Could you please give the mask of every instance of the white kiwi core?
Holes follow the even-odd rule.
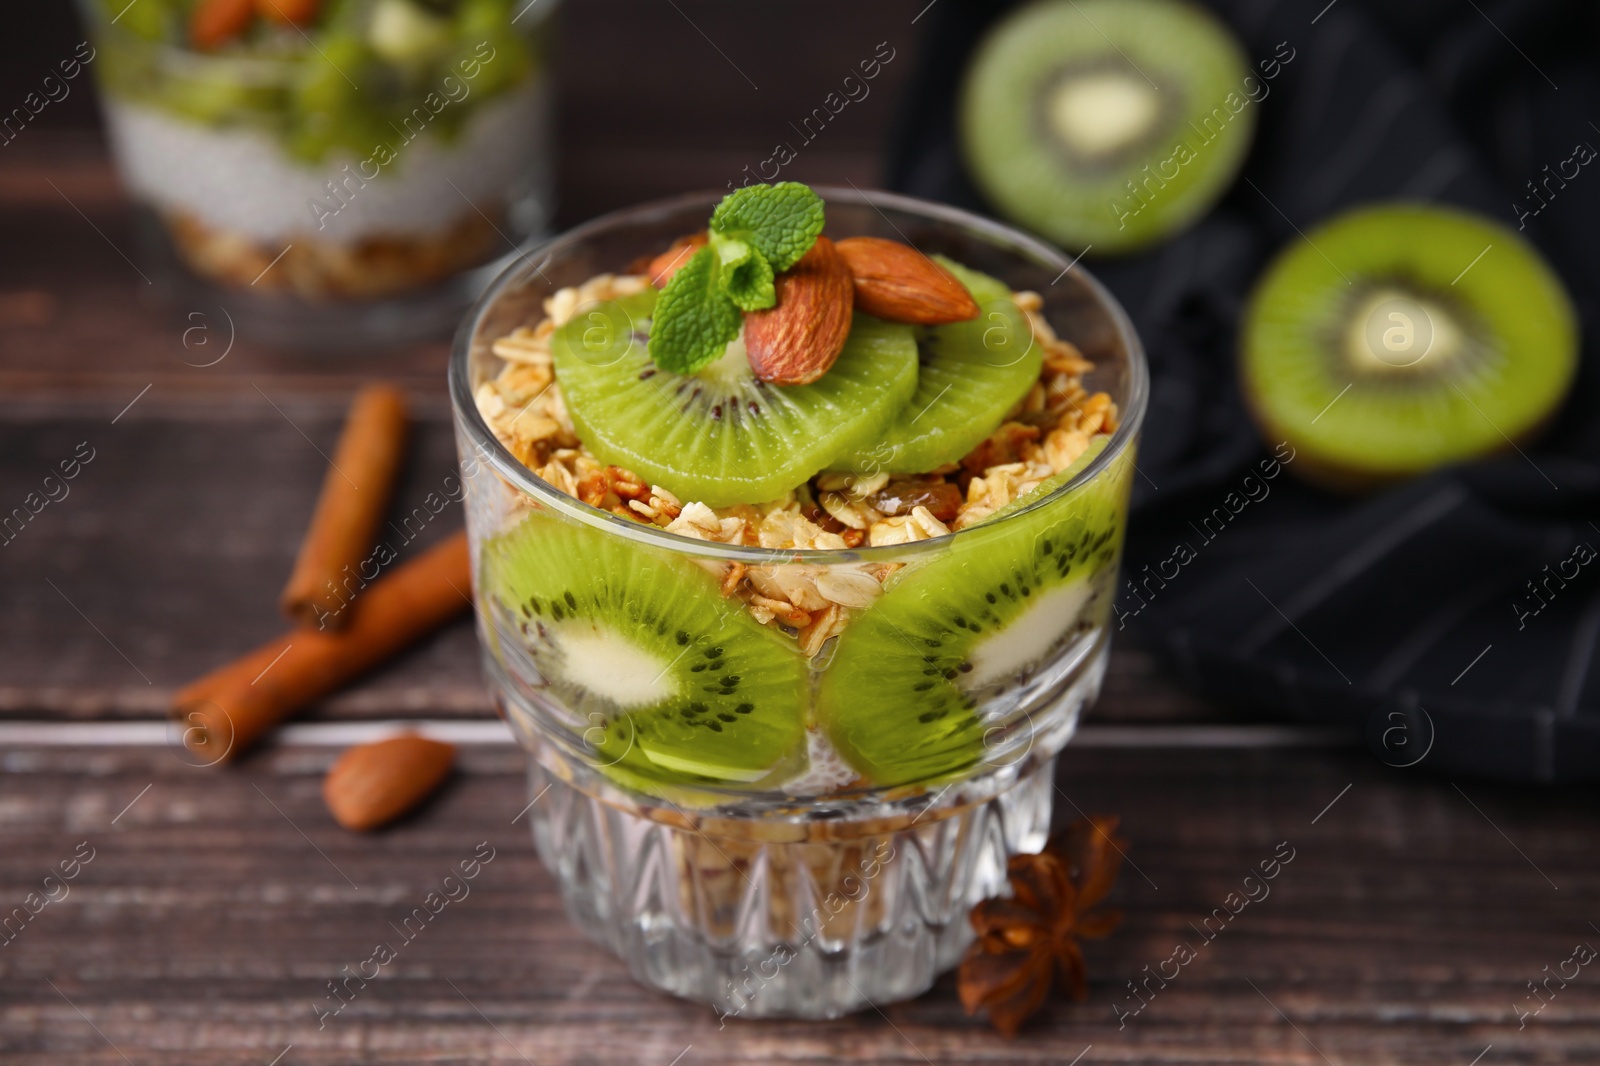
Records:
[[[1351,367],[1359,373],[1384,375],[1437,373],[1462,355],[1467,345],[1467,336],[1458,320],[1442,303],[1395,286],[1382,286],[1366,294],[1353,305],[1344,331],[1344,353]]]
[[[728,343],[722,355],[697,372],[699,377],[721,384],[732,384],[751,376],[751,370],[744,338],[744,331],[742,325],[738,335]]]
[[[671,698],[677,691],[676,679],[670,673],[671,663],[644,649],[609,627],[589,620],[573,620],[559,625],[551,634],[560,652],[557,669],[561,679],[625,708],[652,704]]]
[[[1080,580],[1056,587],[1038,595],[1025,611],[1002,629],[986,636],[974,646],[967,660],[974,668],[960,678],[962,687],[970,690],[982,688],[996,681],[1003,680],[1039,663],[1062,638],[1078,623],[1094,589],[1092,580]]]
[[[1161,102],[1156,88],[1133,73],[1119,70],[1097,70],[1064,77],[1056,86],[1048,102],[1048,117],[1051,128],[1073,153],[1092,158],[1113,155],[1151,135],[1161,111]]]

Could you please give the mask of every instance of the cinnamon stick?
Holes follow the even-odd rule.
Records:
[[[287,716],[344,686],[466,610],[471,604],[469,552],[465,533],[459,533],[372,583],[346,611],[350,620],[343,630],[292,630],[181,690],[174,702],[173,715],[188,725],[184,740],[213,761],[235,758]]]
[[[388,507],[401,464],[406,436],[406,409],[402,394],[392,385],[378,384],[365,387],[353,399],[346,422],[323,483],[317,506],[280,603],[286,615],[302,627],[321,630],[342,628],[349,622],[351,601],[366,581],[359,575]]]
[[[248,686],[274,663],[287,645],[293,642],[297,632],[291,631],[262,645],[253,651],[214,670],[179,690],[174,699],[174,707],[194,705],[219,690],[225,689],[240,682]]]

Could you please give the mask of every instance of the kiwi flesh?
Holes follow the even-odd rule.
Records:
[[[1560,281],[1534,249],[1509,228],[1463,211],[1420,204],[1383,204],[1348,211],[1295,241],[1270,265],[1250,298],[1241,335],[1241,383],[1250,407],[1268,442],[1286,441],[1296,452],[1293,468],[1314,480],[1345,489],[1373,486],[1497,452],[1531,435],[1560,405],[1576,373],[1578,344],[1575,311]]]
[[[522,637],[513,652],[541,676],[594,750],[593,766],[628,786],[654,792],[662,785],[745,785],[788,777],[805,767],[805,667],[790,641],[755,621],[738,600],[724,600],[712,575],[691,561],[643,549],[619,535],[535,512],[483,546],[481,584],[503,619]]]
[[[844,630],[819,687],[815,715],[830,741],[848,763],[876,786],[928,784],[968,771],[982,758],[989,723],[979,716],[978,706],[1025,684],[1067,643],[1103,623],[1110,606],[1112,578],[1120,547],[1133,456],[1126,452],[1070,495],[1034,506],[1078,475],[1105,449],[1103,436],[1076,464],[978,525],[957,535],[948,550],[892,579],[883,596]]]
[[[582,309],[557,332],[553,346],[555,372],[568,411],[583,442],[600,459],[629,469],[683,498],[716,507],[774,500],[841,458],[878,439],[910,397],[917,384],[917,351],[912,328],[857,314],[842,353],[824,376],[809,385],[779,386],[759,381],[751,369],[740,337],[729,344],[724,355],[692,376],[658,369],[646,351],[656,292],[648,290],[620,300]]]
[[[993,432],[1039,377],[1043,347],[1034,339],[1027,317],[1013,301],[1010,289],[1002,282],[938,255],[935,259],[959,279],[980,306],[980,314],[972,320],[922,329],[917,338],[919,366],[915,392],[889,427],[868,446],[858,449],[839,467],[859,472],[923,473],[962,458]]]
[[[978,185],[1005,215],[1072,249],[1107,254],[1135,249],[1184,228],[1212,205],[1230,185],[1250,146],[1258,109],[1246,91],[1247,59],[1228,29],[1209,12],[1181,0],[1040,0],[1004,19],[980,45],[964,82],[958,122],[965,158]]]

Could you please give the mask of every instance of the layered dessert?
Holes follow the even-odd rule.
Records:
[[[220,284],[323,301],[374,300],[425,287],[495,257],[538,225],[545,174],[547,92],[542,67],[542,37],[549,0],[536,7],[511,0],[138,0],[85,0],[95,35],[106,119],[120,172],[132,195],[155,213],[183,262],[196,274]]]
[[[498,366],[473,385],[478,415],[518,463],[574,503],[557,507],[496,479],[498,501],[473,511],[479,587],[492,654],[585,751],[590,765],[624,789],[705,807],[738,792],[813,799],[952,783],[1026,748],[1036,721],[1104,643],[1133,461],[1126,441],[1107,452],[1121,414],[1110,393],[1087,386],[1095,366],[1045,321],[1042,297],[897,240],[825,233],[827,205],[805,185],[748,186],[722,200],[704,232],[688,234],[653,257],[552,293],[537,314],[491,342]]]

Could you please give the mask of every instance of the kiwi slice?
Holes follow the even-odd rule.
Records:
[[[528,31],[549,13],[549,9],[530,11],[526,4],[511,0],[458,0],[454,14],[456,50],[445,65],[445,71],[477,70],[477,74],[473,81],[473,92],[481,97],[493,95],[520,83],[534,67],[535,55],[530,46]],[[490,49],[485,60],[485,45]],[[527,21],[517,24],[527,14]]]
[[[1027,317],[1013,302],[1010,289],[1002,282],[940,256],[935,258],[964,284],[980,307],[979,315],[971,320],[921,330],[918,339],[919,366],[915,391],[891,426],[868,446],[858,449],[839,467],[863,472],[921,473],[962,458],[1000,425],[1006,413],[1022,399],[1039,376],[1043,347],[1035,341]]]
[[[693,562],[640,548],[619,535],[535,513],[485,545],[482,555],[482,586],[523,636],[519,649],[571,713],[597,751],[594,765],[633,787],[646,783],[739,785],[788,776],[805,766],[804,664],[790,642],[755,621],[737,600],[724,600],[713,577]]]
[[[722,357],[691,376],[656,368],[646,349],[656,292],[648,291],[581,311],[558,331],[553,345],[555,370],[568,411],[584,443],[603,461],[623,466],[689,500],[715,507],[774,500],[828,466],[832,461],[879,438],[917,386],[917,351],[912,328],[856,314],[844,350],[825,375],[807,386],[778,386],[759,381],[751,370],[740,338],[730,343]]]
[[[1244,88],[1250,69],[1241,49],[1225,26],[1204,9],[1176,0],[1049,0],[1024,7],[1000,23],[980,45],[964,84],[958,120],[965,158],[978,184],[1003,213],[1066,246],[1105,253],[1130,250],[1182,229],[1206,210],[1230,184],[1250,145],[1258,109]]]
[[[1577,329],[1573,307],[1559,279],[1533,248],[1506,226],[1457,210],[1425,205],[1393,204],[1366,207],[1341,215],[1291,244],[1266,271],[1249,301],[1241,342],[1241,380],[1248,401],[1268,441],[1286,441],[1296,450],[1295,470],[1337,486],[1358,487],[1394,480],[1501,450],[1528,436],[1553,413],[1572,383],[1577,364]]]
[[[376,0],[372,5],[366,39],[373,52],[381,58],[401,68],[418,69],[435,60],[450,47],[454,40],[453,29],[449,20],[413,0]]]
[[[170,4],[162,0],[153,0],[141,4],[126,6],[113,0],[102,0],[99,6],[104,13],[127,30],[143,39],[156,42],[165,42],[176,36],[178,21]]]
[[[969,769],[982,757],[987,726],[979,707],[1024,684],[1060,646],[1103,621],[1111,599],[1110,576],[1120,549],[1132,458],[1127,452],[1096,477],[1064,499],[1027,509],[1076,476],[1105,448],[1102,436],[1076,464],[970,530],[957,535],[947,551],[892,581],[881,598],[844,629],[818,692],[816,719],[845,760],[877,786],[928,783]]]
[[[299,63],[289,95],[289,150],[308,162],[322,159],[335,146],[365,145],[364,155],[372,151],[372,146],[393,141],[394,133],[351,83],[362,84],[375,80],[380,65],[366,40],[352,29],[338,28],[323,32],[317,51]]]

